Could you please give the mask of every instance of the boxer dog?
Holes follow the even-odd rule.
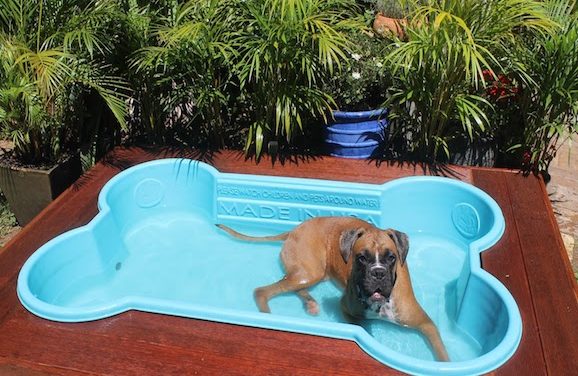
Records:
[[[308,289],[323,280],[330,278],[334,280],[345,289],[340,303],[344,313],[354,319],[379,318],[419,330],[428,339],[438,360],[449,361],[447,352],[435,325],[417,301],[414,295],[406,262],[409,245],[407,234],[392,229],[382,230],[362,220],[351,217],[316,217],[302,223],[292,231],[272,236],[254,237],[241,234],[226,226],[219,224],[217,226],[231,235],[242,240],[255,242],[284,241],[281,253],[281,257],[286,273],[283,279],[270,285],[257,288],[253,293],[260,312],[271,312],[267,301],[276,295],[287,292],[294,292],[302,299],[308,313],[314,315],[319,313],[319,306],[315,299],[309,294]]]

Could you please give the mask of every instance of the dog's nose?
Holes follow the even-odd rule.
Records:
[[[372,277],[379,280],[384,279],[386,275],[386,269],[383,267],[373,267],[370,271]]]

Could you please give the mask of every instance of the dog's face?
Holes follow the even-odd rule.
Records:
[[[353,284],[352,291],[357,295],[356,300],[362,303],[365,309],[377,309],[388,301],[395,285],[397,276],[396,269],[398,264],[404,265],[409,246],[407,235],[393,229],[383,230],[377,229],[354,229],[346,231],[341,235],[340,244],[342,256],[346,263],[351,261],[352,266],[349,284]]]

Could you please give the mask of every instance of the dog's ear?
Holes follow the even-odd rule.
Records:
[[[405,233],[392,229],[385,230],[389,236],[394,242],[398,251],[399,256],[401,260],[401,264],[402,266],[405,262],[409,248],[409,241],[408,237]]]
[[[359,228],[353,229],[343,231],[340,236],[340,251],[343,258],[346,263],[347,263],[350,257],[352,252],[353,246],[357,240],[364,232],[364,228]]]

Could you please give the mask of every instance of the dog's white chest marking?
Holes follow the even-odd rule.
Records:
[[[395,304],[393,299],[389,299],[389,300],[380,305],[378,301],[371,304],[366,313],[366,317],[370,319],[379,319],[386,320],[397,323],[397,314],[395,308]]]
[[[396,322],[396,317],[397,317],[395,309],[395,307],[393,299],[389,299],[389,301],[386,301],[380,308],[379,312],[379,316],[388,320]]]

